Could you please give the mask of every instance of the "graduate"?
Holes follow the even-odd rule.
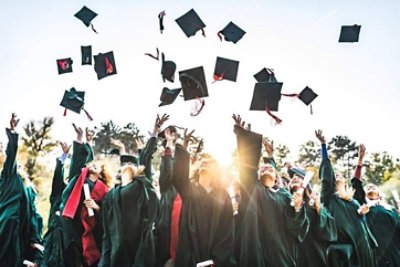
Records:
[[[45,250],[44,251],[44,266],[49,267],[67,267],[64,258],[63,232],[62,219],[60,211],[61,197],[66,185],[64,181],[64,164],[68,156],[70,148],[66,143],[60,142],[63,153],[61,156],[56,159],[56,164],[53,175],[52,184],[52,188],[50,196],[50,211],[49,215],[47,231],[44,237]]]
[[[368,207],[364,205],[360,207],[359,203],[353,199],[353,192],[347,184],[345,179],[339,175],[335,175],[328,155],[325,138],[321,130],[316,130],[316,136],[322,144],[322,162],[320,167],[319,174],[322,183],[321,194],[321,202],[327,209],[335,219],[337,228],[338,238],[337,243],[329,246],[327,258],[328,266],[350,266],[371,267],[376,265],[374,254],[374,249],[377,245],[374,237],[370,231],[366,223],[364,215],[367,211]]]
[[[65,254],[64,257],[67,266],[96,266],[100,259],[101,248],[103,233],[101,210],[102,202],[108,190],[111,179],[111,177],[104,165],[100,166],[89,162],[93,160],[93,152],[89,144],[93,136],[93,132],[86,128],[86,143],[83,143],[83,130],[79,127],[73,124],[78,139],[73,144],[73,152],[70,166],[69,179],[68,184],[62,194],[62,199],[60,209],[63,220],[63,226]],[[89,188],[88,197],[85,196],[84,188],[86,183]]]
[[[120,267],[141,266],[151,267],[156,266],[155,242],[153,234],[153,227],[157,218],[158,206],[158,199],[154,188],[151,182],[145,175],[145,166],[141,165],[138,157],[130,155],[124,155],[125,148],[122,143],[114,141],[114,144],[118,144],[121,152],[121,183],[110,190],[105,199],[103,205],[103,225],[104,229],[103,248],[100,266],[107,267]],[[157,117],[151,139],[156,137],[163,123],[167,120],[169,116],[165,115],[161,118]]]
[[[182,145],[178,144],[175,147],[175,156],[172,174],[173,183],[182,200],[182,206],[179,224],[179,239],[176,254],[175,267],[195,266],[199,263],[207,261],[212,261],[214,267],[226,267],[235,266],[233,255],[233,210],[231,200],[228,192],[224,189],[220,180],[222,177],[222,173],[218,163],[212,159],[203,159],[199,164],[199,180],[192,183],[189,178],[190,160],[190,154]],[[193,131],[184,137],[189,140]]]
[[[284,188],[280,187],[279,176],[274,166],[269,163],[265,164],[259,169],[258,167],[261,156],[261,150],[262,136],[244,128],[245,123],[242,121],[241,117],[234,114],[233,117],[235,124],[234,131],[237,138],[240,163],[240,179],[243,186],[246,191],[242,193],[243,201],[239,213],[244,214],[241,237],[241,247],[240,262],[239,266],[243,267],[252,266],[296,266],[296,245],[303,240],[308,230],[308,221],[303,203],[303,199],[302,192],[296,192],[292,195]],[[290,206],[293,200],[294,206]]]
[[[1,242],[0,251],[0,266],[22,266],[24,261],[29,261],[29,267],[37,267],[41,265],[42,259],[42,245],[41,232],[43,227],[40,215],[37,213],[34,201],[35,197],[35,193],[31,187],[26,187],[23,178],[17,171],[17,165],[16,158],[18,147],[18,134],[16,130],[19,120],[15,114],[11,114],[10,127],[5,130],[8,138],[8,143],[6,151],[6,158],[0,178],[0,238]]]
[[[161,267],[164,266],[173,266],[175,261],[179,230],[179,221],[182,204],[182,200],[180,196],[173,185],[172,171],[173,161],[173,149],[178,135],[175,127],[169,126],[164,130],[163,135],[165,139],[165,149],[161,158],[159,182],[161,198],[160,197],[159,214],[157,218],[155,233],[157,242],[156,250],[157,252],[157,266]]]
[[[297,247],[298,249],[297,266],[302,267],[312,267],[327,266],[326,256],[328,244],[337,241],[337,233],[336,224],[334,219],[326,208],[321,205],[319,195],[317,192],[313,192],[308,186],[305,190],[304,200],[305,204],[306,214],[310,224],[308,232],[303,242],[299,243]],[[298,190],[303,190],[302,186],[303,180],[305,176],[305,171],[299,168],[292,168],[291,171],[294,172],[293,177],[290,183],[290,188],[292,194]]]
[[[361,204],[367,204],[368,210],[366,214],[367,223],[378,244],[377,250],[377,259],[379,267],[391,267],[400,266],[400,219],[395,208],[389,205],[384,202],[378,188],[375,184],[369,183],[363,189],[363,182],[361,178],[361,170],[366,150],[364,145],[360,145],[358,153],[358,162],[355,173],[354,178],[351,180],[352,186],[355,190],[354,198]]]

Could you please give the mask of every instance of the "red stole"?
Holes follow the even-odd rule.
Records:
[[[89,218],[87,208],[81,208],[81,218],[84,231],[82,236],[83,254],[85,260],[88,265],[91,265],[100,259],[100,252],[97,247],[92,231],[96,223],[95,220],[95,216]],[[77,211],[81,197],[82,192],[84,183],[88,173],[88,168],[83,168],[81,173],[77,180],[73,189],[68,199],[64,208],[62,216],[71,219],[73,219]],[[97,180],[90,194],[92,199],[97,202],[101,202],[104,198],[109,188],[101,181]]]
[[[170,243],[170,253],[171,257],[175,262],[177,249],[179,238],[179,229],[180,217],[182,205],[182,200],[179,194],[178,193],[174,200],[172,208],[171,217],[171,225],[170,234],[171,238]]]

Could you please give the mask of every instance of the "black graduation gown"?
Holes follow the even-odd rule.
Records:
[[[63,232],[63,239],[65,251],[64,260],[65,258],[67,266],[72,266],[84,262],[83,253],[82,236],[84,232],[81,216],[81,210],[84,206],[84,194],[82,191],[81,199],[73,220],[66,218],[62,218]],[[71,193],[82,170],[86,165],[89,162],[93,160],[93,152],[90,146],[85,143],[81,144],[77,142],[73,142],[73,151],[70,168],[69,176],[69,180],[62,194],[60,209],[61,214],[63,213],[64,207]],[[103,233],[102,218],[101,212],[94,212],[96,224],[92,231],[98,249],[101,254],[101,249]],[[88,183],[91,192],[95,184],[89,178],[86,178],[85,183]],[[101,207],[101,201],[96,203]]]
[[[242,205],[240,206],[238,216],[242,216],[241,223],[241,229],[239,233],[241,245],[240,250],[240,262],[239,266],[243,267],[258,266],[275,266],[279,267],[292,266],[296,266],[296,245],[304,239],[308,229],[308,222],[304,207],[297,213],[290,205],[292,196],[285,188],[268,189],[259,181],[257,172],[261,154],[261,142],[262,136],[246,130],[242,128],[235,126],[235,131],[237,138],[240,161],[240,179],[243,186],[242,197]]]
[[[63,232],[62,223],[62,218],[60,212],[61,196],[63,191],[65,187],[64,178],[64,165],[58,158],[56,161],[56,165],[53,176],[52,189],[50,197],[50,210],[48,222],[48,228],[46,233],[44,237],[45,248],[44,253],[44,262],[45,266],[52,267],[62,267],[66,266],[64,260]]]
[[[173,184],[172,173],[172,168],[173,160],[171,156],[162,156],[160,166],[160,170],[159,183],[161,196],[160,201],[159,208],[159,212],[156,223],[155,236],[156,236],[157,266],[162,267],[171,256],[170,253],[170,237],[171,227],[171,214],[173,206],[173,202],[178,194]]]
[[[327,265],[326,256],[326,251],[329,244],[337,240],[337,233],[335,221],[326,208],[322,207],[321,206],[319,215],[315,209],[307,205],[306,206],[306,214],[308,219],[310,223],[309,229],[304,241],[298,244],[298,249],[297,266],[302,267],[318,267]]]
[[[41,243],[41,231],[38,218],[33,212],[35,210],[33,204],[34,197],[30,191],[25,187],[22,179],[17,172],[17,167],[16,158],[18,147],[18,134],[12,133],[9,129],[5,129],[9,140],[6,151],[6,158],[0,178],[0,240],[1,244],[0,249],[0,266],[5,266],[9,267],[18,266],[22,266],[23,260],[37,261],[41,261],[41,253],[32,249],[29,243]]]
[[[196,266],[197,263],[212,259],[216,267],[227,267],[236,265],[233,259],[233,210],[231,200],[228,193],[223,189],[215,189],[208,193],[200,184],[192,184],[189,179],[190,154],[180,145],[176,145],[175,160],[173,167],[173,181],[175,187],[182,199],[182,207],[180,220],[179,239],[175,264],[176,267]]]
[[[379,267],[391,267],[400,266],[400,219],[398,213],[394,208],[388,209],[383,206],[378,204],[379,205],[372,206],[366,215],[367,223],[378,244],[377,250],[377,259]],[[352,186],[356,191],[355,195],[359,198],[357,200],[362,204],[366,203],[366,195],[361,181],[356,178],[352,178]]]
[[[337,242],[338,243],[327,249],[333,248],[343,250],[344,253],[351,255],[348,264],[351,266],[370,267],[375,266],[374,247],[377,246],[375,239],[368,227],[365,216],[359,215],[358,213],[359,203],[353,199],[349,201],[339,198],[336,192],[336,180],[334,172],[329,159],[323,159],[319,171],[319,175],[322,180],[321,197],[321,201],[335,219],[337,228],[338,238]],[[346,259],[340,258],[335,259],[343,262]],[[338,262],[334,264],[339,264]]]
[[[100,265],[104,267],[150,267],[155,266],[156,257],[155,252],[155,242],[152,229],[157,215],[158,199],[155,191],[149,180],[144,176],[134,177],[132,182],[125,186],[118,185],[109,191],[104,199],[102,208],[103,212],[103,223],[104,231],[102,257]]]
[[[139,153],[139,161],[141,165],[145,166],[145,170],[144,173],[147,178],[151,183],[153,181],[152,176],[153,176],[152,171],[152,161],[153,155],[157,150],[157,137],[151,137],[147,142],[145,146]]]

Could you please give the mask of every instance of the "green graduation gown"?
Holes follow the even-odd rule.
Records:
[[[61,160],[57,159],[56,161],[56,165],[53,176],[52,189],[50,197],[50,210],[48,222],[48,228],[46,233],[44,237],[45,248],[44,253],[44,266],[51,267],[66,267],[64,259],[63,233],[62,222],[62,218],[60,212],[61,196],[63,191],[65,187],[64,178],[64,165]]]
[[[41,243],[41,222],[34,206],[34,192],[24,186],[23,180],[17,172],[17,167],[16,158],[18,147],[18,134],[13,133],[8,129],[5,130],[9,141],[6,150],[6,158],[0,178],[0,240],[1,244],[0,249],[0,266],[5,266],[9,267],[18,266],[22,266],[23,260],[37,261],[39,265],[41,262],[41,252],[35,250],[31,248],[31,243]]]
[[[358,214],[359,203],[353,199],[349,201],[339,198],[336,192],[336,177],[330,162],[329,158],[323,158],[319,171],[319,175],[322,181],[321,196],[321,201],[335,219],[337,228],[338,238],[337,244],[331,245],[328,251],[339,250],[349,256],[349,259],[334,257],[335,264],[347,261],[348,266],[371,267],[375,266],[374,247],[377,246],[375,239],[368,227],[365,217]]]
[[[149,180],[144,176],[134,177],[132,182],[124,186],[118,185],[109,191],[104,200],[102,205],[104,231],[102,256],[100,266],[107,267],[151,267],[155,266],[156,259],[155,248],[155,242],[152,229],[157,216],[158,202],[157,194]]]
[[[393,208],[385,207],[379,204],[371,206],[369,211],[366,215],[367,223],[378,244],[377,250],[377,259],[379,267],[395,267],[400,266],[400,219],[397,211]],[[355,194],[358,198],[357,200],[362,204],[366,203],[365,192],[363,188],[362,181],[356,178],[352,178],[352,187],[356,190]]]
[[[175,264],[176,267],[196,266],[197,263],[209,260],[213,260],[215,267],[227,267],[236,265],[233,259],[233,210],[231,200],[228,193],[223,189],[214,189],[208,193],[201,185],[190,182],[189,177],[190,154],[180,145],[177,145],[175,151],[175,159],[173,167],[173,181],[175,187],[182,199],[182,207],[180,220],[179,239]]]
[[[292,196],[285,188],[266,188],[258,179],[257,172],[261,154],[261,140],[262,136],[246,130],[242,128],[235,126],[235,131],[237,138],[240,161],[240,179],[245,191],[242,194],[242,204],[239,210],[239,215],[243,217],[241,224],[241,234],[240,262],[239,266],[243,267],[260,266],[275,266],[277,267],[296,266],[296,245],[304,239],[308,229],[308,222],[304,206],[299,212],[295,212],[294,208],[290,206]]]

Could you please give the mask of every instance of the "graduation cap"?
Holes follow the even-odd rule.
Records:
[[[293,97],[298,97],[305,105],[310,106],[310,113],[313,114],[312,106],[311,104],[315,99],[318,96],[312,89],[307,86],[298,94],[281,94],[282,96]]]
[[[196,104],[195,102],[194,111],[190,113],[192,116],[196,116],[200,113],[203,108],[205,104],[203,97],[208,97],[208,91],[205,77],[204,70],[202,66],[194,68],[185,70],[179,72],[179,80],[180,80],[184,98],[185,101],[189,100],[196,99]]]
[[[295,175],[296,175],[302,178],[304,178],[306,174],[305,170],[302,169],[297,167],[293,167],[288,169],[288,173],[291,179]]]
[[[139,166],[139,158],[131,155],[121,155],[120,158],[120,164],[123,165],[128,164],[132,164],[138,166]]]
[[[74,16],[83,22],[86,26],[87,27],[91,26],[93,31],[96,33],[98,32],[94,29],[94,28],[91,22],[98,14],[91,10],[85,6],[83,6]]]
[[[159,107],[171,104],[175,101],[181,90],[181,88],[174,89],[170,89],[166,87],[165,86],[162,90],[162,92],[160,98],[161,104],[160,102]]]
[[[264,68],[257,73],[252,76],[258,81],[256,82],[277,82],[275,75],[273,70],[269,68]]]
[[[83,65],[91,65],[92,63],[92,47],[90,46],[81,46],[82,64]]]
[[[270,82],[268,83],[256,83],[254,88],[252,100],[250,110],[263,110],[267,112],[278,124],[282,121],[270,111],[278,111],[279,103],[281,96],[281,92],[283,83],[277,82]]]
[[[63,74],[73,72],[72,68],[73,60],[70,58],[66,58],[62,59],[59,59],[55,62],[57,62],[58,74]]]
[[[189,37],[194,36],[200,29],[202,32],[202,34],[205,38],[205,34],[204,29],[206,26],[204,23],[195,11],[193,8],[186,13],[177,19],[175,20],[187,37]]]
[[[117,73],[114,56],[113,51],[105,53],[104,54],[100,53],[98,55],[94,56],[94,68],[97,75],[98,80],[99,80],[108,76],[112,75],[117,74]]]
[[[172,61],[165,61],[165,57],[164,53],[161,53],[162,65],[161,69],[161,73],[164,83],[166,79],[167,80],[171,82],[174,82],[174,77],[176,69],[176,64]]]
[[[339,40],[339,42],[358,42],[360,33],[361,25],[351,25],[347,26],[342,26],[341,29]]]
[[[65,90],[60,106],[65,107],[64,116],[66,116],[67,109],[79,114],[81,114],[80,113],[82,109],[90,120],[94,120],[93,119],[90,115],[84,108],[84,104],[85,92],[83,91],[77,91],[74,87],[69,90]]]
[[[240,61],[237,61],[220,57],[217,57],[214,73],[214,81],[227,80],[231,81],[236,82],[238,72],[239,62]]]
[[[224,35],[224,37],[225,41],[229,41],[234,43],[235,44],[243,37],[246,32],[232,22],[230,22],[224,29],[218,32],[218,36],[222,42],[222,36],[220,35]]]

